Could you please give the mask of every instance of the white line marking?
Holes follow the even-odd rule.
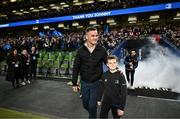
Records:
[[[167,101],[180,102],[180,100],[171,99],[159,98],[152,97],[142,96],[137,96],[137,97],[150,99],[163,100]]]

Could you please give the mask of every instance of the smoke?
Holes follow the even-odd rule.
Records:
[[[175,55],[167,48],[161,46],[153,40],[151,40],[152,45],[153,44],[149,50],[150,50],[150,54],[149,54],[147,59],[139,62],[138,68],[136,69],[134,83],[134,87],[140,87],[145,86],[153,88],[168,88],[172,90],[173,92],[177,92],[180,93],[180,57],[179,57]],[[120,67],[120,69],[124,68],[124,66],[122,67]]]

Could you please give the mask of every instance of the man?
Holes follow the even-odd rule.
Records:
[[[129,84],[130,84],[131,88],[133,88],[132,85],[133,87],[134,77],[135,70],[138,66],[138,61],[137,57],[136,52],[135,50],[131,50],[129,55],[127,56],[126,57],[124,62],[125,66],[125,70],[126,76],[127,79]],[[131,73],[131,78],[129,78],[129,76]]]
[[[85,35],[86,41],[79,49],[75,58],[73,69],[72,84],[73,82],[73,91],[76,92],[78,91],[77,81],[79,73],[80,73],[81,81],[81,90],[83,107],[89,112],[89,118],[96,118],[97,116],[97,101],[99,86],[100,83],[99,80],[100,79],[103,72],[103,62],[105,63],[106,61],[107,53],[105,49],[97,43],[98,41],[98,32],[96,28],[92,27],[88,27],[86,30],[86,34]]]

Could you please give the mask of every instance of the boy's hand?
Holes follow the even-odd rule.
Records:
[[[101,106],[101,101],[98,101],[97,104],[99,106]]]
[[[123,116],[124,115],[124,111],[119,109],[117,109],[117,115],[119,116]]]
[[[130,66],[134,64],[132,63],[131,61],[129,64]]]
[[[74,92],[78,92],[78,86],[73,86],[72,88]]]

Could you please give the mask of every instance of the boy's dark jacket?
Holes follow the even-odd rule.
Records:
[[[102,77],[100,81],[101,82],[100,87],[98,100],[100,101],[102,97],[102,103],[104,100],[107,104],[107,102],[112,106],[118,109],[124,110],[125,104],[126,104],[127,88],[126,81],[124,76],[122,72],[120,71],[114,72],[116,73],[110,73],[112,72],[109,71],[105,72],[102,76]]]

